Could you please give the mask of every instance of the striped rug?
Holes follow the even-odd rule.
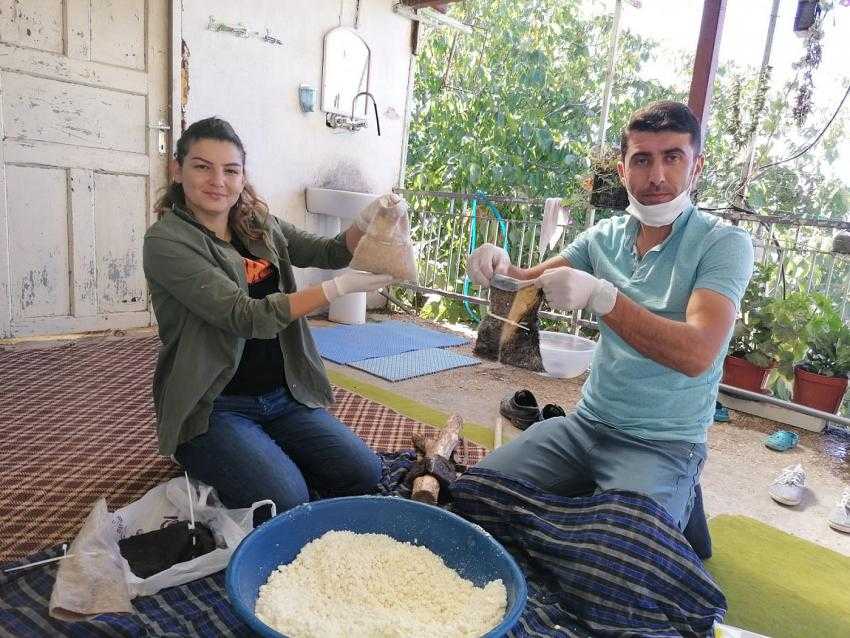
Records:
[[[61,542],[71,541],[96,500],[103,495],[112,511],[140,498],[150,488],[180,473],[176,465],[157,453],[151,383],[159,341],[155,335],[74,342],[63,346],[40,349],[0,351],[0,514],[0,564]],[[433,427],[416,422],[378,404],[340,388],[335,388],[332,412],[377,452],[391,452],[411,447],[411,434],[433,431]],[[469,466],[484,457],[485,449],[475,444],[462,442],[456,455],[459,461]]]

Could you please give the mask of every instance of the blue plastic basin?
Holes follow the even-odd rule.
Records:
[[[502,637],[516,624],[526,604],[527,589],[524,577],[513,559],[499,543],[483,530],[458,516],[439,508],[400,498],[390,497],[358,496],[325,500],[296,507],[268,521],[246,536],[233,555],[226,572],[226,586],[229,598],[239,616],[260,636],[277,637],[282,636],[257,618],[254,611],[259,589],[279,565],[292,562],[305,544],[332,530],[346,530],[358,533],[381,533],[400,541],[424,546],[442,558],[447,565],[479,587],[494,579],[502,579],[507,591],[507,609],[503,621],[486,634],[486,638]]]

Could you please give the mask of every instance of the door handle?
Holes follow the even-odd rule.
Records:
[[[146,128],[156,130],[158,131],[158,150],[160,155],[164,155],[167,153],[166,140],[166,131],[170,131],[172,127],[162,122],[155,124],[148,124]]]

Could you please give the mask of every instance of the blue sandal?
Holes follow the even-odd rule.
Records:
[[[780,452],[789,450],[798,444],[799,437],[796,433],[784,430],[779,430],[764,439],[764,443],[766,447]]]
[[[716,422],[728,422],[731,420],[729,412],[727,407],[723,405],[716,401],[715,411],[713,420]]]

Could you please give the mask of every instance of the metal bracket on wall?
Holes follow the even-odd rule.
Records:
[[[238,23],[234,26],[221,22],[216,21],[214,16],[210,16],[207,29],[213,31],[230,33],[237,37],[244,38],[256,38],[271,44],[283,45],[283,41],[278,38],[271,35],[270,31],[266,29],[264,34],[257,31],[250,31],[244,23]]]

